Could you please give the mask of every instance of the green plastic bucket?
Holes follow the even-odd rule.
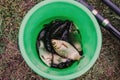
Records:
[[[24,59],[31,69],[35,71],[37,74],[41,76],[49,79],[60,80],[66,80],[73,79],[80,76],[90,69],[92,67],[99,55],[101,47],[101,41],[102,43],[101,36],[101,32],[98,24],[95,18],[89,10],[79,3],[73,0],[45,0],[47,1],[43,1],[38,4],[31,9],[24,18],[20,27],[19,36],[19,45],[21,53]],[[43,24],[50,22],[51,20],[55,20],[56,19],[60,19],[65,20],[67,19],[73,21],[73,22],[79,29],[81,34],[82,40],[82,45],[84,58],[82,59],[78,62],[76,62],[71,66],[67,68],[63,69],[58,69],[49,67],[44,64],[39,57],[39,56],[36,49],[36,43],[37,37],[40,31],[43,27]]]

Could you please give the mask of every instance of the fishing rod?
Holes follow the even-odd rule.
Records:
[[[114,35],[119,39],[120,39],[120,32],[114,27],[112,25],[109,21],[109,20],[104,18],[94,7],[90,5],[86,2],[84,1],[86,0],[76,0],[88,8],[93,14],[97,19],[100,24],[102,24],[102,27],[103,25],[105,29],[109,30],[109,32],[110,32]]]
[[[110,0],[101,0],[107,5],[120,16],[120,8],[116,5]]]

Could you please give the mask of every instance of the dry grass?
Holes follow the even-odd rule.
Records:
[[[47,80],[43,78],[34,73],[26,64],[21,56],[17,46],[17,40],[19,27],[22,20],[24,16],[31,7],[37,3],[41,1],[42,0],[0,0],[0,80]],[[107,31],[105,29],[101,28],[102,30],[103,39],[103,43],[101,53],[96,63],[87,73],[80,77],[75,80],[78,80],[116,80],[120,80],[120,45],[120,41],[117,39]],[[118,29],[120,30],[120,16],[118,16],[99,0],[88,0],[88,2],[98,9],[102,14],[104,16],[109,19],[114,26]],[[117,4],[120,8],[120,1],[118,0],[112,0]]]

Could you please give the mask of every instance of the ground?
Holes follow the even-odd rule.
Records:
[[[30,9],[36,4],[42,1],[43,0],[0,0],[0,80],[48,80],[39,76],[30,69],[25,62],[22,57],[18,48],[17,40],[18,38],[18,33],[20,26],[22,20],[25,15],[28,11]],[[98,59],[92,68],[86,73],[80,77],[75,79],[76,80],[120,80],[120,40],[119,40],[111,34],[108,31],[101,27],[103,41],[102,43],[102,47],[99,58]],[[109,19],[112,24],[119,30],[120,30],[120,16],[116,15],[111,9],[104,4],[103,5],[102,0],[88,0],[88,2],[92,5],[97,9],[98,9],[101,14],[105,17]],[[112,1],[120,7],[120,0],[112,0]]]

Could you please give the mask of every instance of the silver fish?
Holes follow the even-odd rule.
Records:
[[[70,34],[70,38],[71,42],[79,52],[82,51],[82,47],[80,43],[81,41],[79,40],[81,40],[80,36],[77,31],[75,31]]]
[[[78,51],[69,43],[65,41],[61,40],[52,39],[52,44],[54,48],[54,49],[57,53],[59,55],[63,57],[68,58],[72,60],[80,60],[81,57]]]
[[[67,58],[63,58],[63,57],[59,56],[57,54],[53,54],[53,56],[52,56],[52,53],[49,52],[46,50],[42,41],[40,41],[39,54],[42,61],[44,62],[46,65],[51,66],[52,63],[52,60],[53,60],[53,62],[54,64],[58,64],[62,62],[66,62],[68,59]],[[53,58],[53,59],[52,59]]]
[[[70,37],[69,35],[70,41],[79,52],[83,51],[82,50],[81,40],[81,36],[79,31],[75,26],[74,24],[71,28],[70,26],[70,35],[69,33]]]

